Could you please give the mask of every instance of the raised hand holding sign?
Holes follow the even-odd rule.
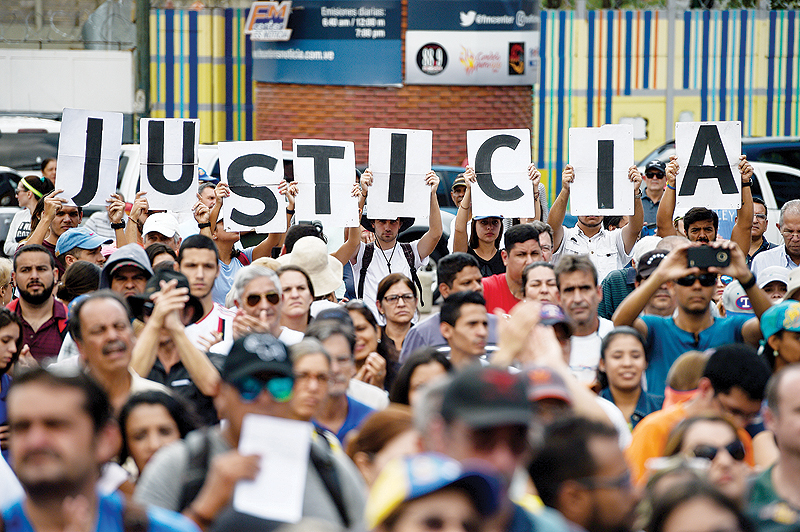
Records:
[[[226,231],[245,231],[254,230],[259,233],[274,233],[287,231],[286,218],[283,214],[286,202],[280,195],[278,188],[283,178],[282,144],[280,140],[264,141],[219,142],[220,167],[222,182],[226,182],[230,190],[230,196],[223,202],[223,212]]]
[[[476,175],[476,186],[472,186],[472,216],[535,217],[534,194],[528,170],[531,161],[530,132],[527,128],[514,130],[479,130],[467,131],[467,148],[469,164],[473,167]]]
[[[741,207],[741,180],[738,166],[741,149],[741,122],[735,121],[725,122],[677,122],[675,132],[677,162],[680,168],[676,183],[676,212],[682,212],[690,207],[703,206],[712,209],[737,209]]]
[[[355,180],[355,150],[353,142],[326,140],[304,140],[295,139],[293,143],[294,161],[294,174],[301,200],[296,205],[296,215],[298,220],[320,220],[325,226],[340,227],[355,227],[359,226],[358,199],[351,194]]]
[[[82,110],[78,109],[64,109],[58,151],[56,187],[64,190],[64,196],[77,206],[105,206],[106,199],[116,192],[116,185],[123,126],[123,118],[121,113]]]
[[[572,192],[579,190],[579,194],[570,194],[570,214],[575,215],[634,215],[634,201],[629,169],[634,162],[633,130],[631,125],[604,125],[600,127],[582,128],[569,128],[569,161],[574,173]]]
[[[194,204],[198,185],[198,163],[199,119],[148,119],[142,118],[140,124],[140,149],[141,171],[140,176],[141,190],[146,192],[150,210],[169,210],[173,212],[190,212]]]

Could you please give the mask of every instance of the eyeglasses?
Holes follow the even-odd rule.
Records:
[[[800,238],[800,231],[793,231],[787,230],[783,229],[785,230],[781,230],[781,234],[782,234],[784,238],[789,239]]]
[[[737,461],[742,461],[745,457],[745,450],[741,441],[738,439],[725,446],[721,447],[716,447],[708,445],[698,445],[692,452],[695,457],[711,461],[713,461],[717,455],[720,449],[725,449],[732,458]]]
[[[701,286],[707,287],[714,286],[717,278],[716,274],[710,273],[706,273],[698,276],[694,274],[679,278],[676,281],[676,283],[682,286],[688,287],[694,285],[695,281],[699,279]]]
[[[407,294],[386,296],[382,299],[388,303],[393,304],[397,304],[401,298],[405,303],[409,304],[415,300],[416,296],[412,294],[408,293]]]
[[[233,383],[233,385],[238,391],[242,400],[248,403],[253,402],[263,390],[267,390],[277,402],[286,402],[291,398],[294,381],[293,377],[272,377],[265,381],[252,376],[247,376]]]
[[[261,302],[262,298],[265,298],[269,303],[273,305],[277,305],[281,299],[281,295],[275,291],[271,291],[263,294],[251,294],[246,296],[245,300],[248,306],[253,307],[257,305]]]
[[[754,214],[754,218],[760,221],[766,221],[767,219],[767,215],[763,214]]]
[[[661,179],[665,177],[665,174],[658,172],[650,172],[645,174],[646,177],[650,179]]]
[[[633,485],[630,471],[626,470],[624,473],[617,477],[608,478],[592,477],[587,477],[576,479],[577,482],[592,490],[599,489],[611,489],[628,490],[632,489]]]
[[[518,456],[527,451],[529,447],[527,437],[527,428],[521,426],[514,427],[509,431],[500,430],[491,428],[483,429],[472,429],[471,434],[472,445],[477,450],[483,452],[489,452],[495,449],[501,442],[505,443],[513,454]]]

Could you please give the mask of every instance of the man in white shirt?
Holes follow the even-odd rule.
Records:
[[[383,278],[392,273],[402,273],[417,283],[416,270],[427,264],[429,256],[438,243],[443,231],[441,217],[436,192],[440,179],[432,170],[426,176],[426,183],[430,188],[430,206],[429,229],[420,240],[411,243],[406,249],[397,240],[399,233],[414,222],[409,218],[379,219],[377,213],[370,215],[367,223],[375,235],[375,243],[365,244],[359,240],[348,239],[337,254],[350,257],[357,294],[371,310],[381,324],[385,321],[377,310],[376,299],[378,285]],[[367,168],[361,178],[362,196],[366,197],[368,189],[372,184],[373,179],[371,171]],[[411,269],[411,255],[413,255],[413,273]]]
[[[614,270],[623,268],[630,261],[632,249],[637,240],[643,225],[643,211],[640,188],[642,177],[636,166],[630,166],[628,176],[632,184],[632,192],[634,196],[634,213],[626,226],[618,230],[608,231],[603,228],[603,216],[578,216],[578,221],[574,228],[566,228],[563,224],[570,195],[570,189],[575,177],[573,166],[567,165],[562,174],[562,188],[549,213],[548,223],[553,230],[553,263],[557,263],[560,258],[567,255],[587,254],[597,269],[599,282],[603,280],[607,274]]]
[[[560,259],[555,268],[561,303],[565,312],[573,321],[574,329],[571,341],[570,369],[579,381],[587,385],[594,382],[599,361],[602,340],[614,327],[612,322],[598,315],[598,305],[602,298],[602,289],[598,284],[598,275],[595,266],[587,255],[566,255]]]
[[[784,241],[783,245],[759,253],[752,259],[751,270],[756,276],[764,269],[770,266],[781,266],[793,271],[800,263],[800,199],[795,199],[785,203],[780,212],[779,227]]]

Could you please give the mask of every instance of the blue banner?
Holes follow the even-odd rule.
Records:
[[[536,14],[533,0],[477,0],[473,1],[455,0],[408,0],[408,30],[437,31],[521,31],[538,29],[538,15]]]
[[[292,30],[290,41],[268,42],[253,41],[253,78],[260,82],[373,86],[398,85],[402,84],[401,25],[401,0],[335,0],[328,2],[301,0],[293,2],[287,28]]]

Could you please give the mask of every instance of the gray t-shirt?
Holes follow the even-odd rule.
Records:
[[[190,453],[188,440],[192,441],[193,446],[203,438],[203,431],[195,431],[187,435],[186,441],[181,440],[159,450],[150,461],[136,485],[134,500],[140,504],[157,506],[175,511],[181,511],[181,498],[189,464]],[[338,446],[331,447],[321,435],[315,434],[311,444],[324,455],[329,456],[336,472],[351,525],[348,530],[363,530],[363,516],[366,493],[365,485],[355,466]],[[343,522],[327,488],[312,462],[308,463],[302,517],[312,517],[343,526]],[[270,522],[236,512],[230,505],[218,515],[213,528],[224,523],[225,530],[261,530],[260,526],[253,528],[253,524],[262,523],[266,529],[270,526]],[[231,450],[217,426],[207,431],[208,437],[209,459]],[[195,448],[202,448],[202,443]]]

